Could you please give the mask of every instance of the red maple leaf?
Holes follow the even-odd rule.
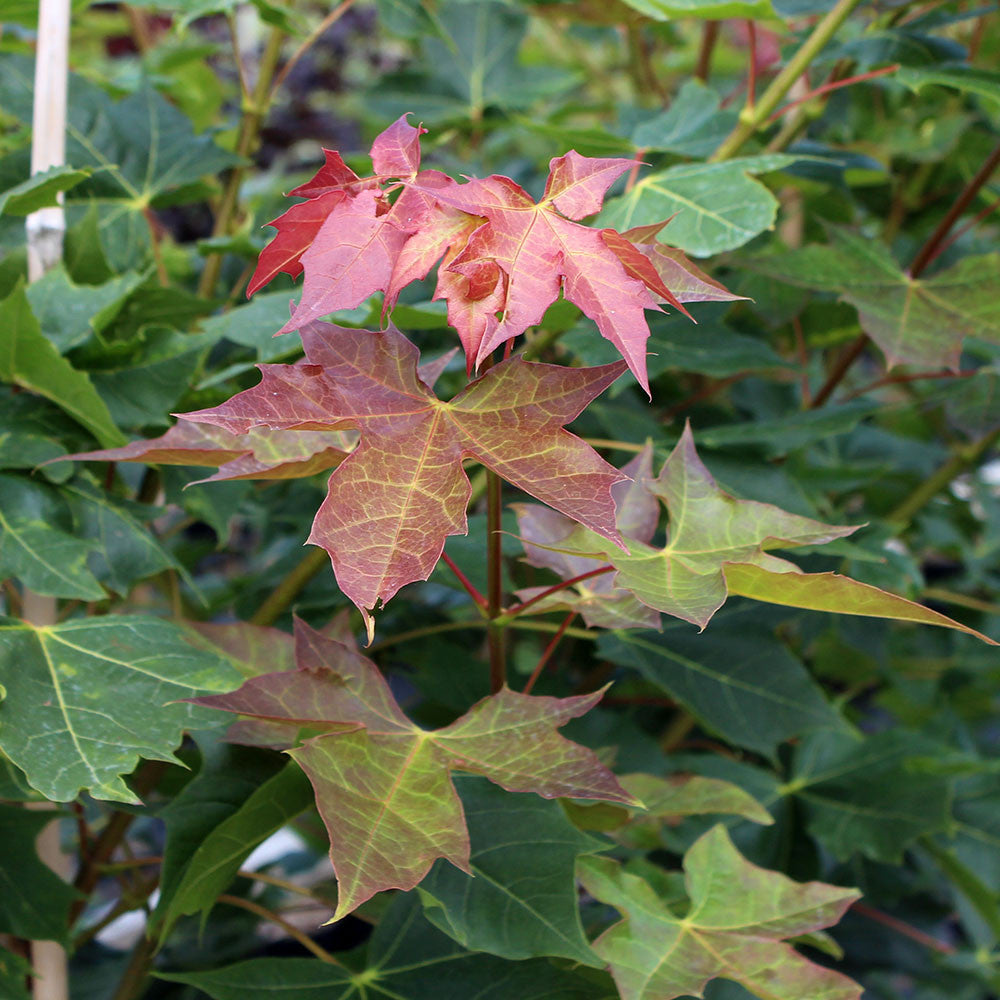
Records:
[[[611,230],[594,230],[577,221],[597,212],[610,185],[632,165],[625,159],[583,157],[574,151],[552,160],[544,196],[538,204],[512,179],[498,175],[459,183],[436,170],[421,170],[419,138],[424,130],[409,124],[404,115],[375,139],[371,153],[375,175],[361,179],[329,150],[326,163],[311,181],[291,192],[308,197],[273,222],[279,233],[263,253],[248,291],[255,291],[279,272],[305,276],[301,301],[279,334],[300,328],[335,311],[354,308],[375,292],[385,292],[384,312],[392,309],[402,288],[438,267],[436,298],[448,302],[448,317],[464,345],[470,374],[498,347],[537,323],[560,292],[584,311],[619,351],[648,393],[644,346],[649,334],[643,311],[667,303],[684,310],[654,252]]]
[[[317,514],[309,541],[328,550],[341,589],[363,612],[370,636],[374,628],[368,610],[391,598],[404,584],[427,578],[437,562],[447,535],[465,533],[470,484],[462,468],[463,459],[474,458],[509,482],[619,546],[611,487],[624,477],[563,427],[624,371],[622,362],[595,368],[567,368],[509,359],[490,369],[449,402],[439,400],[417,373],[418,350],[394,327],[377,333],[314,323],[302,330],[307,364],[261,366],[262,382],[215,408],[184,415],[188,421],[212,424],[239,435],[259,426],[291,431],[360,430],[361,443],[330,478],[328,494]]]

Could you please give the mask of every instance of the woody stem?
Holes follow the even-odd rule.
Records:
[[[487,616],[489,621],[488,638],[491,689],[494,693],[500,691],[506,683],[506,640],[505,625],[497,620],[503,611],[502,590],[502,521],[502,481],[496,473],[487,469]]]

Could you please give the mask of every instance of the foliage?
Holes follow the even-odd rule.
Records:
[[[32,15],[21,3],[0,14],[0,823],[0,993],[28,997],[33,939],[67,947],[74,997],[251,1000],[273,996],[576,1000],[711,1000],[988,999],[1000,989],[1000,849],[997,732],[1000,583],[998,228],[997,12],[958,4],[863,6],[856,0],[379,1],[314,4],[146,1],[126,7],[74,5],[66,165],[31,177]],[[23,216],[61,202],[69,222],[61,264],[28,284]],[[76,870],[68,886],[36,838],[54,815]],[[130,916],[144,931],[129,943],[119,930]]]

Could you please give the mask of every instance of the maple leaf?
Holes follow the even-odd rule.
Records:
[[[585,564],[577,559],[588,556],[592,570],[605,561],[617,570],[609,583],[632,594],[644,605],[704,628],[729,595],[749,597],[763,602],[815,610],[917,622],[957,629],[995,645],[992,639],[952,619],[899,596],[834,573],[805,574],[795,564],[770,554],[767,550],[822,544],[854,533],[856,526],[838,527],[787,512],[771,504],[736,499],[721,490],[698,456],[689,423],[656,479],[644,478],[641,484],[666,505],[670,515],[668,543],[661,549],[650,546],[647,538],[625,537],[627,553],[612,547],[582,527],[554,526],[551,517],[544,521],[550,540],[537,535],[532,542],[540,550],[547,548],[569,560],[578,574]]]
[[[659,278],[679,303],[717,301],[735,301],[747,298],[732,293],[694,264],[683,251],[659,241],[656,236],[671,220],[659,224],[633,228],[618,236],[647,258]],[[615,233],[613,229],[605,233]]]
[[[542,201],[536,204],[526,192],[510,178],[497,175],[437,190],[438,201],[488,221],[474,232],[463,249],[446,269],[473,278],[491,263],[499,266],[508,278],[501,316],[495,328],[481,338],[474,364],[478,365],[497,347],[538,323],[560,291],[596,323],[602,335],[616,346],[648,394],[644,344],[650,335],[643,310],[659,308],[650,291],[677,302],[652,270],[630,272],[621,260],[627,248],[610,249],[605,233],[574,222],[598,211],[608,187],[632,165],[631,160],[585,157],[572,151],[550,161],[550,172]],[[628,243],[614,233],[619,243]]]
[[[514,357],[495,366],[447,403],[439,400],[417,374],[417,349],[395,327],[376,333],[315,322],[302,331],[307,364],[261,366],[262,382],[215,408],[184,415],[190,421],[213,424],[238,435],[262,425],[275,430],[305,431],[359,429],[362,443],[332,474],[327,495],[314,521],[309,541],[328,550],[341,589],[362,611],[370,637],[374,627],[369,611],[410,582],[427,578],[436,564],[448,535],[465,533],[470,484],[462,468],[463,459],[474,458],[506,480],[581,523],[615,545],[619,544],[611,488],[623,476],[563,427],[625,370],[621,362],[595,368],[577,369],[530,363]]]
[[[588,626],[608,628],[659,627],[660,613],[639,602],[632,594],[613,585],[610,573],[574,584],[536,602],[531,609],[537,614],[559,609],[570,609],[580,614]],[[595,565],[591,556],[574,554],[574,535],[587,533],[576,522],[551,509],[532,504],[512,504],[518,519],[519,535],[524,545],[526,561],[533,566],[550,569],[567,581],[593,570]],[[616,505],[616,523],[621,536],[647,542],[654,536],[659,518],[659,503],[645,485],[645,481],[652,478],[652,446],[648,442],[641,452],[620,470],[628,479],[613,486],[612,492]],[[550,588],[534,587],[517,590],[517,597],[528,602]]]
[[[122,461],[161,465],[216,466],[219,471],[204,481],[218,481],[238,479],[281,479],[306,477],[337,466],[355,446],[357,435],[349,431],[296,432],[257,427],[240,434],[220,428],[196,423],[183,419],[158,438],[136,441],[117,449],[106,449],[61,456],[57,460]]]
[[[331,858],[338,881],[337,921],[379,891],[392,888],[411,889],[423,879],[436,859],[444,858],[469,874],[470,845],[462,806],[450,776],[455,769],[481,775],[509,791],[532,792],[546,798],[571,797],[637,804],[592,752],[563,738],[556,730],[598,703],[604,691],[564,699],[528,696],[506,689],[481,700],[451,725],[433,732],[421,730],[406,718],[376,666],[367,658],[297,621],[295,634],[297,671],[256,676],[228,695],[197,700],[199,704],[236,713],[250,720],[238,730],[239,741],[294,744],[303,729],[310,737],[289,752],[310,778],[331,843]]]
[[[887,367],[905,363],[924,369],[947,368],[958,371],[963,337],[976,336],[995,343],[1000,341],[1000,309],[994,287],[1000,264],[1000,253],[965,257],[951,267],[927,277],[914,278],[904,273],[882,244],[845,230],[830,228],[830,246],[809,246],[792,253],[753,257],[747,263],[753,269],[794,285],[839,293],[842,299],[858,309],[858,323],[885,354]]]
[[[757,867],[742,857],[733,845],[724,826],[718,825],[699,838],[685,854],[684,865],[690,910],[682,920],[674,915],[649,884],[608,858],[586,857],[577,862],[584,887],[596,898],[617,908],[625,917],[593,942],[594,950],[607,961],[623,1000],[670,1000],[682,996],[701,996],[706,983],[720,976],[734,981],[765,1000],[857,1000],[861,992],[857,984],[839,973],[806,960],[783,939],[813,932],[834,924],[860,895],[857,891],[816,882],[798,883],[781,874]]]

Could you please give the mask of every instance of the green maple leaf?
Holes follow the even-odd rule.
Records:
[[[670,1000],[682,996],[702,996],[706,983],[718,977],[734,980],[764,1000],[857,1000],[861,989],[844,975],[810,962],[794,950],[785,939],[817,931],[834,924],[860,895],[857,891],[815,882],[797,883],[782,874],[762,869],[745,860],[731,843],[724,826],[718,825],[701,837],[685,854],[684,865],[690,910],[682,919],[673,914],[647,882],[607,858],[585,857],[577,865],[585,888],[596,898],[617,908],[625,917],[594,941],[594,950],[608,962],[623,1000]]]
[[[289,752],[310,778],[331,842],[331,857],[338,880],[338,905],[333,919],[339,919],[379,891],[391,888],[411,889],[420,882],[438,857],[470,873],[470,844],[461,802],[451,781],[453,769],[483,775],[509,791],[530,791],[545,797],[591,798],[636,803],[592,752],[559,736],[556,729],[595,706],[603,692],[563,699],[527,696],[505,689],[480,701],[451,725],[433,732],[422,731],[405,716],[375,665],[360,654],[296,622],[297,674],[283,672],[252,678],[234,693],[195,699],[196,703],[244,715],[229,736],[239,742],[290,746],[302,732],[316,734]]]
[[[0,618],[0,673],[7,693],[0,703],[0,749],[25,772],[31,785],[53,801],[71,801],[82,787],[98,798],[127,802],[139,802],[120,777],[133,771],[140,757],[174,762],[173,752],[187,729],[213,721],[210,714],[176,702],[180,699],[209,691],[225,690],[239,682],[239,675],[220,656],[192,647],[178,625],[150,617],[118,615],[74,620],[39,628],[15,619]]]
[[[929,277],[913,278],[903,271],[882,244],[844,230],[833,229],[829,246],[810,246],[790,253],[754,258],[749,265],[754,269],[800,287],[835,292],[857,309],[860,326],[884,352],[888,367],[904,363],[925,369],[958,368],[963,337],[974,336],[995,342],[1000,341],[1000,304],[995,293],[995,278],[1000,269],[1000,253],[966,257],[956,264]]]

